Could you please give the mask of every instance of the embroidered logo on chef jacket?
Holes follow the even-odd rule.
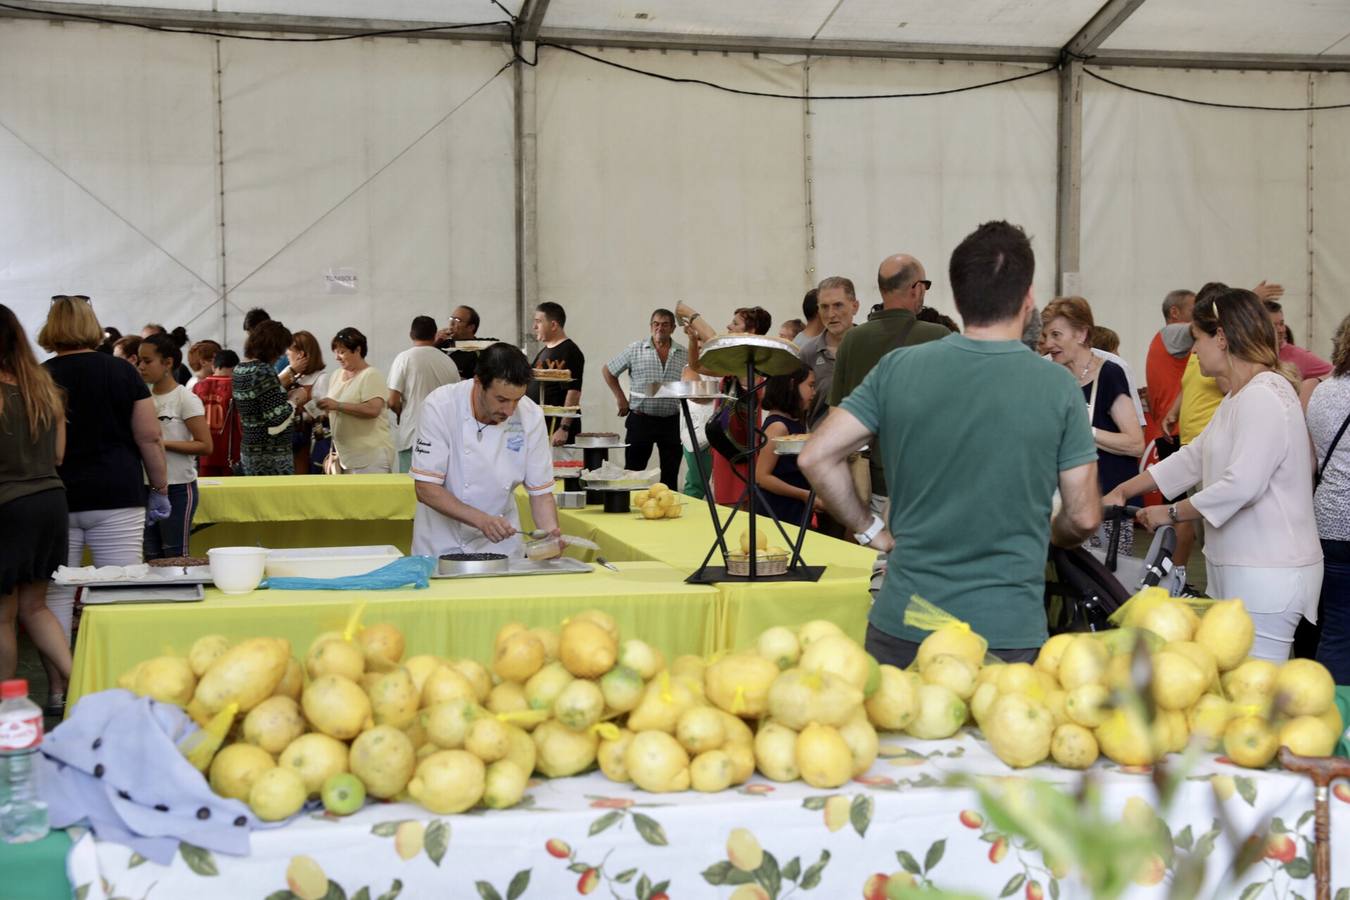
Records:
[[[505,430],[507,434],[507,449],[513,452],[519,452],[523,449],[524,441],[524,429],[522,423],[516,419],[512,419],[507,422],[505,426]]]

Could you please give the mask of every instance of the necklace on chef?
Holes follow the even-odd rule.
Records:
[[[478,421],[478,416],[477,401],[475,396],[472,404],[477,430],[476,438],[479,443],[482,442],[484,430],[492,424],[492,422],[484,423]],[[477,389],[475,385],[475,395]]]

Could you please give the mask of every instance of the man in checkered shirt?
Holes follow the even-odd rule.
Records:
[[[604,381],[616,398],[619,416],[625,419],[627,449],[625,457],[625,469],[642,470],[647,467],[653,446],[657,448],[662,482],[673,490],[678,490],[678,475],[682,454],[679,426],[679,400],[630,399],[621,386],[619,376],[628,371],[630,386],[642,390],[652,383],[680,381],[687,359],[687,349],[671,341],[676,322],[673,312],[664,308],[653,311],[650,320],[651,337],[630,344],[602,370]]]

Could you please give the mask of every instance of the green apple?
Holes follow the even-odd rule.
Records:
[[[324,807],[331,814],[343,816],[351,814],[362,808],[366,798],[366,790],[362,780],[347,771],[329,776],[322,785],[321,796]]]

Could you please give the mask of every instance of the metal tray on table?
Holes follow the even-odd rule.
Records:
[[[551,560],[535,561],[514,557],[508,560],[508,570],[501,572],[475,572],[459,574],[432,574],[431,579],[460,579],[567,574],[579,574],[594,571],[594,566],[571,557],[559,557]]]
[[[753,363],[755,370],[763,375],[786,375],[795,372],[801,365],[800,351],[794,343],[778,338],[756,335],[721,335],[704,344],[700,357],[700,366],[709,373],[724,375],[744,375],[748,364]]]
[[[720,386],[717,382],[698,381],[653,382],[643,386],[639,389],[632,391],[631,396],[640,399],[681,399],[704,400],[723,399],[729,396],[720,391]]]

